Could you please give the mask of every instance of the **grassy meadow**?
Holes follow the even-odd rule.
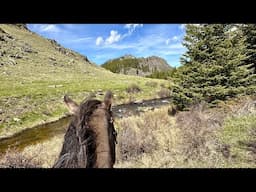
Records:
[[[169,82],[162,80],[154,80],[147,78],[121,75],[112,73],[90,62],[84,57],[70,50],[62,48],[60,49],[58,45],[31,32],[17,27],[13,25],[0,25],[0,28],[6,33],[11,34],[12,38],[6,40],[0,50],[6,53],[0,60],[3,64],[0,69],[0,137],[4,137],[9,136],[24,129],[48,122],[56,120],[65,115],[67,111],[63,103],[63,96],[66,94],[70,95],[75,101],[80,102],[87,97],[92,95],[100,99],[103,97],[106,90],[111,90],[115,95],[115,104],[125,103],[135,99],[138,100],[158,97],[157,93],[162,89],[160,85],[169,86]],[[142,90],[136,93],[126,91],[129,86],[133,86],[135,84]],[[16,64],[11,64],[5,61],[13,57],[13,55],[20,55],[21,58],[15,59]],[[28,44],[31,50],[27,52],[22,51]],[[149,82],[153,82],[154,86],[151,86]]]

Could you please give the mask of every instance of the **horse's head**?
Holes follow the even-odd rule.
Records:
[[[68,153],[73,154],[72,158],[76,158],[74,159],[73,164],[77,162],[78,165],[72,165],[72,167],[90,167],[101,168],[105,167],[112,168],[115,162],[115,148],[116,136],[113,121],[113,117],[112,113],[111,108],[113,97],[112,93],[108,90],[103,101],[101,101],[94,99],[88,99],[84,101],[79,105],[77,103],[67,96],[64,96],[64,101],[70,112],[74,117],[69,127],[65,136],[64,144],[60,156],[62,156]],[[65,147],[65,142],[67,144]]]

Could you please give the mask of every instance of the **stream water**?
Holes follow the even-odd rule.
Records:
[[[41,125],[36,126],[32,128],[26,129],[10,137],[0,139],[0,154],[4,152],[9,148],[14,147],[21,150],[25,147],[31,145],[42,142],[60,134],[64,134],[66,130],[71,119],[71,115],[66,117],[64,117],[57,121]],[[161,106],[168,105],[171,99],[169,98],[162,98],[160,99],[155,99],[132,103],[113,106],[112,109],[115,118],[120,118],[127,117],[133,115],[138,115],[141,113],[145,112],[145,109],[150,109],[152,110],[156,108],[160,108]]]

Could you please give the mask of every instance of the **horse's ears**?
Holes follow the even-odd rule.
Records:
[[[66,95],[64,97],[64,101],[67,106],[69,111],[71,114],[75,114],[78,110],[79,109],[79,105],[71,99]]]
[[[111,106],[113,101],[113,95],[111,91],[107,91],[104,98],[104,105],[106,109],[110,109]]]

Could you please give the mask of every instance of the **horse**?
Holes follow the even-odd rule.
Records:
[[[113,97],[112,91],[107,91],[103,101],[98,100],[90,98],[86,99],[79,105],[65,94],[64,101],[69,110],[73,117],[69,125],[64,137],[64,142],[61,151],[57,160],[53,166],[53,168],[113,168],[115,162],[116,156],[115,149],[116,143],[116,138],[117,134],[114,127],[114,120],[111,108]]]

